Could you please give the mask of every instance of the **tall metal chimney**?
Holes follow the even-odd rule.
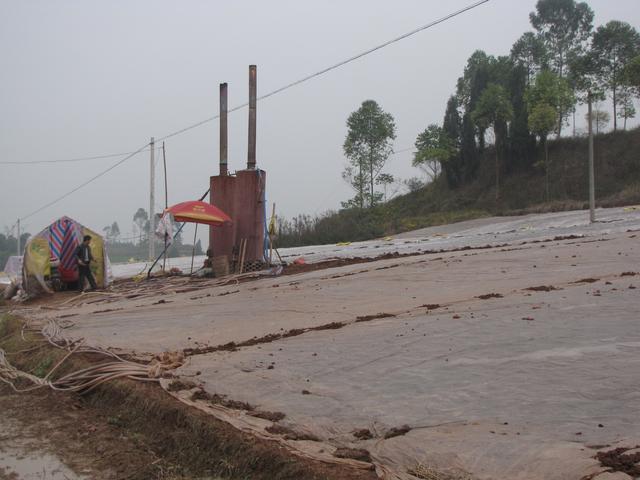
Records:
[[[222,83],[219,85],[220,93],[220,130],[219,149],[220,175],[223,176],[227,175],[228,169],[228,138],[227,115],[228,108],[227,93],[227,83]]]
[[[247,169],[255,169],[256,165],[256,110],[257,88],[257,70],[255,65],[249,65],[249,112],[248,135],[248,146]]]

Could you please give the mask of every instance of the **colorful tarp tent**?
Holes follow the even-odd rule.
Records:
[[[108,285],[110,276],[110,266],[103,237],[71,218],[64,216],[57,220],[37,234],[29,239],[25,247],[23,266],[23,275],[24,289],[29,293],[35,293],[40,288],[50,293],[54,288],[54,282],[70,283],[78,281],[78,270],[75,255],[76,249],[82,240],[83,236],[88,235],[92,237],[90,246],[95,261],[91,263],[91,268],[98,287],[103,288]]]

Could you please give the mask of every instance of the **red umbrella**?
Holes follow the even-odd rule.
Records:
[[[186,222],[211,225],[212,226],[219,226],[232,221],[228,215],[218,208],[213,205],[200,201],[188,201],[177,204],[166,209],[165,212],[171,213],[177,222]]]

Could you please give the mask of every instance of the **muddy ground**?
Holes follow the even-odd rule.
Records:
[[[194,478],[181,475],[181,468],[165,460],[154,452],[155,446],[143,437],[124,428],[118,417],[109,416],[99,409],[93,407],[82,398],[45,390],[28,393],[16,393],[4,384],[0,387],[0,480],[17,480],[30,478],[53,479],[77,479],[82,478],[127,479],[139,478],[162,479]]]

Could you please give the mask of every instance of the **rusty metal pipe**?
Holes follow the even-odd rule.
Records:
[[[228,131],[227,116],[228,106],[227,83],[220,83],[220,128],[219,151],[220,175],[222,176],[227,175],[228,171]]]
[[[248,132],[248,144],[247,169],[255,169],[256,165],[256,111],[257,89],[257,69],[255,65],[249,65],[249,109]]]

